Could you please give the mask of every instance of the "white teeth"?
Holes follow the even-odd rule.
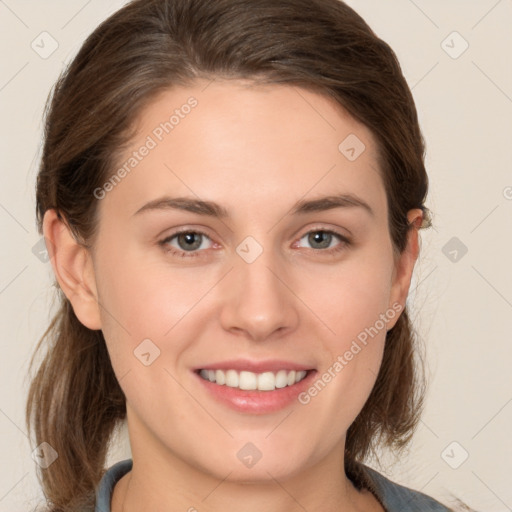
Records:
[[[275,380],[275,387],[278,388],[283,388],[288,385],[288,380],[287,373],[285,370],[281,370],[277,372]]]
[[[275,389],[275,377],[273,373],[271,372],[263,372],[265,373],[258,374],[258,390],[270,390],[270,391]]]
[[[216,370],[215,373],[215,379],[216,383],[220,385],[224,385],[226,382],[225,377],[225,373],[221,370]]]
[[[239,375],[239,388],[243,390],[256,390],[258,385],[257,380],[257,375],[254,373],[246,371],[241,371]]]
[[[306,377],[307,372],[303,370],[299,371],[294,371],[280,370],[276,373],[272,372],[266,372],[258,374],[253,372],[245,371],[238,372],[232,369],[226,371],[222,370],[208,370],[202,369],[200,372],[201,377],[217,384],[247,390],[273,391],[277,388],[283,388],[299,382]]]
[[[239,383],[239,377],[238,373],[234,370],[228,370],[225,374],[225,384],[230,387],[238,387]]]

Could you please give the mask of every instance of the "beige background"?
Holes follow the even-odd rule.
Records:
[[[397,481],[447,502],[450,492],[462,498],[477,510],[494,511],[512,510],[512,441],[512,397],[510,320],[512,316],[512,152],[512,0],[395,0],[352,0],[348,2],[396,52],[415,98],[427,147],[427,165],[431,186],[428,204],[434,214],[434,229],[422,234],[422,253],[411,288],[410,305],[426,348],[431,383],[425,413],[408,455],[381,470]],[[112,12],[123,5],[124,1],[34,1],[0,0],[0,37],[2,60],[0,75],[1,136],[0,243],[0,296],[2,355],[0,362],[0,511],[27,511],[41,498],[24,424],[24,409],[29,355],[49,322],[52,277],[50,264],[41,262],[31,251],[40,238],[35,228],[34,186],[41,141],[41,117],[46,96],[64,64],[72,58],[87,35]],[[59,46],[47,59],[32,50],[31,43],[52,47],[47,31]],[[110,462],[130,456],[126,443],[111,455]],[[462,243],[468,251],[462,255]]]

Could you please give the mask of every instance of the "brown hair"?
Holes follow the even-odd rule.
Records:
[[[175,85],[189,86],[196,78],[243,78],[266,83],[295,85],[311,89],[335,100],[375,135],[379,149],[379,162],[388,200],[389,229],[396,255],[405,249],[408,230],[407,211],[420,207],[427,217],[422,227],[431,225],[424,203],[429,185],[424,165],[424,144],[413,99],[394,53],[351,8],[338,0],[137,0],[129,3],[97,27],[56,83],[45,113],[44,145],[36,192],[38,228],[41,234],[44,212],[54,207],[77,239],[88,248],[93,242],[99,219],[93,191],[107,180],[115,168],[116,158],[132,137],[135,122],[142,109],[158,93]],[[102,475],[113,431],[126,416],[125,397],[114,374],[101,331],[90,330],[79,322],[67,297],[58,289],[59,310],[38,344],[30,365],[46,339],[50,343],[29,389],[26,411],[29,431],[34,427],[36,443],[48,442],[58,453],[58,460],[39,473],[50,511],[76,510],[94,505],[94,491]],[[383,361],[371,395],[346,435],[346,469],[351,472],[378,447],[383,446],[399,451],[407,444],[418,422],[424,394],[423,366],[416,363],[416,340],[405,308],[395,326],[387,333]]]

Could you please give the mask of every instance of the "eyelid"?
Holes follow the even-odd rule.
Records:
[[[300,238],[311,232],[323,231],[324,232],[332,233],[339,237],[343,239],[350,240],[352,236],[351,232],[347,229],[336,226],[330,226],[329,223],[319,223],[307,227],[299,237]],[[302,232],[302,228],[299,232]]]

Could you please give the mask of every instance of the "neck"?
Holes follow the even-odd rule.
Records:
[[[242,509],[246,512],[259,512],[263,509],[270,512],[299,512],[321,510],[325,512],[383,512],[384,510],[375,497],[367,490],[357,490],[342,470],[343,466],[325,461],[288,479],[276,479],[269,473],[266,481],[252,482],[231,481],[228,474],[222,479],[203,473],[199,477],[196,470],[185,471],[180,462],[165,467],[152,463],[148,466],[144,460],[139,465],[135,456],[133,469],[118,482],[114,489],[111,506],[111,512],[132,512],[145,509],[156,512],[174,510],[193,512],[215,512],[232,509]]]
[[[132,512],[149,509],[153,512],[186,511],[216,512],[238,509],[248,512],[302,512],[306,511],[339,512],[384,512],[383,508],[370,492],[357,490],[344,471],[345,436],[335,446],[298,446],[296,450],[290,446],[284,457],[264,448],[265,439],[252,438],[263,454],[254,466],[247,468],[236,456],[242,442],[233,439],[230,446],[227,440],[223,450],[227,456],[217,457],[214,462],[204,458],[204,450],[213,448],[205,438],[177,446],[179,450],[172,450],[149,431],[137,417],[129,415],[128,427],[133,463],[132,470],[122,478],[114,488],[111,504],[111,512]],[[275,430],[270,446],[277,447],[287,445],[288,439],[280,432]]]

